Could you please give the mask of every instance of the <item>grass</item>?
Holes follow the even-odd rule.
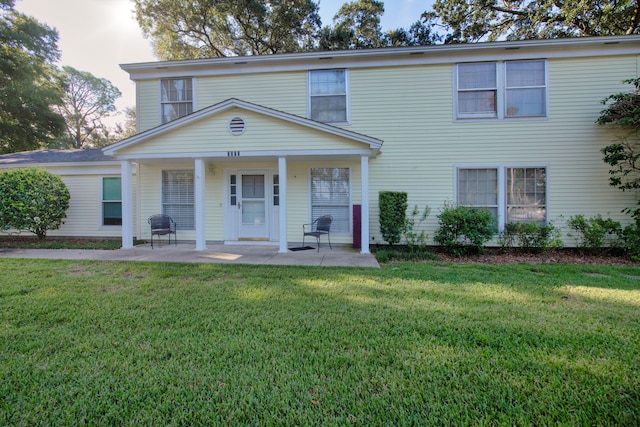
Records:
[[[434,263],[397,263],[378,270],[369,269],[89,262],[0,259],[0,425],[386,425],[640,425],[640,267],[549,265],[473,265]]]
[[[86,239],[56,238],[48,237],[44,240],[40,241],[34,236],[0,236],[0,248],[23,249],[95,249],[112,250],[119,249],[122,245],[120,239]]]

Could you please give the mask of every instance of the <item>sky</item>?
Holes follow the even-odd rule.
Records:
[[[135,85],[128,79],[128,74],[120,69],[119,64],[155,61],[150,42],[143,37],[133,13],[133,4],[131,0],[16,0],[16,9],[58,30],[59,36],[58,46],[62,53],[58,66],[67,65],[82,71],[87,71],[100,78],[106,78],[124,94],[116,103],[118,110],[135,105]],[[400,27],[408,27],[419,18],[422,12],[430,8],[434,0],[385,0],[385,13],[382,18],[382,26],[384,30]],[[320,0],[320,13],[323,25],[331,24],[333,17],[346,0]]]

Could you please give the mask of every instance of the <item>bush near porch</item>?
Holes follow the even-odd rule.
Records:
[[[322,425],[487,425],[638,425],[640,421],[640,271],[638,267],[512,264],[507,266],[439,263],[396,263],[375,269],[92,262],[0,259],[0,396],[0,425]]]

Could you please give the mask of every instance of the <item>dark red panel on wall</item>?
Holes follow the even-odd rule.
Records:
[[[353,205],[353,248],[357,249],[361,249],[361,205]]]

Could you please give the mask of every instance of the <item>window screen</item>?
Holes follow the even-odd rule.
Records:
[[[161,81],[162,124],[187,115],[191,113],[193,109],[193,99],[192,78],[186,78],[182,79],[165,79]]]
[[[311,208],[312,220],[327,214],[333,216],[333,222],[331,228],[331,232],[342,233],[350,233],[350,174],[348,168],[313,168],[311,171]]]
[[[162,197],[163,213],[172,217],[176,224],[176,228],[182,230],[191,230],[195,229],[194,201],[194,171],[163,171],[162,178]]]
[[[335,122],[347,122],[347,95],[346,70],[317,70],[310,72],[309,77],[310,113],[310,118],[317,121],[330,123]]]

